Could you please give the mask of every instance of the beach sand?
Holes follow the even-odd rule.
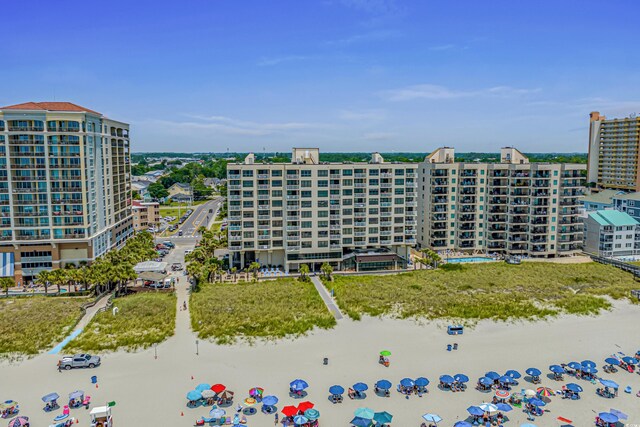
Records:
[[[507,369],[515,369],[523,373],[528,367],[536,367],[543,371],[543,385],[556,389],[569,382],[578,382],[585,390],[580,401],[569,401],[554,397],[546,407],[547,413],[535,422],[538,426],[557,426],[556,416],[570,418],[575,426],[591,426],[597,412],[615,408],[629,414],[628,423],[640,423],[640,398],[634,396],[640,387],[640,375],[621,372],[607,376],[601,369],[604,358],[619,350],[631,355],[640,348],[638,325],[640,307],[625,303],[615,303],[615,309],[596,317],[565,316],[551,321],[503,323],[481,322],[474,328],[467,328],[462,336],[448,337],[443,323],[432,322],[422,324],[408,320],[365,318],[358,323],[344,318],[334,330],[316,331],[305,337],[268,342],[222,346],[200,341],[196,355],[196,338],[190,331],[186,312],[178,311],[176,336],[157,346],[157,360],[153,348],[135,353],[118,352],[102,355],[103,365],[95,370],[76,370],[58,373],[55,366],[59,356],[46,354],[18,363],[1,362],[0,400],[13,399],[20,403],[21,414],[30,417],[33,426],[49,426],[53,416],[42,411],[41,395],[54,391],[60,393],[62,405],[69,392],[82,388],[91,396],[94,406],[109,401],[118,402],[113,410],[116,426],[191,426],[198,417],[208,414],[208,408],[187,409],[185,395],[199,383],[222,383],[237,394],[234,405],[246,398],[250,387],[259,386],[280,398],[278,407],[301,402],[288,397],[288,384],[292,379],[303,378],[310,384],[307,397],[321,413],[320,426],[348,426],[355,409],[361,406],[392,413],[394,426],[420,426],[422,413],[436,412],[444,419],[440,426],[451,426],[457,420],[466,419],[468,406],[490,400],[493,395],[480,393],[473,388],[478,378],[491,369],[503,374]],[[595,394],[595,386],[585,381],[568,378],[562,383],[545,378],[550,364],[594,359],[603,376],[617,381],[622,387],[633,386],[633,395],[621,392],[617,399],[604,399]],[[373,384],[380,379],[388,379],[396,386],[401,378],[424,376],[431,381],[428,395],[406,399],[394,390],[389,398],[381,398],[373,394]],[[328,388],[335,383],[346,388],[359,381],[369,384],[368,397],[362,401],[352,401],[345,396],[344,404],[333,405],[328,400]],[[469,390],[463,393],[443,392],[436,387],[439,375],[463,373],[470,377]],[[249,417],[248,426],[273,426],[273,417],[259,413]],[[516,408],[507,415],[513,420],[506,425],[517,426],[526,421],[526,415]],[[378,364],[378,352],[384,349],[392,351],[391,366],[386,368]],[[77,409],[71,411],[80,421],[79,425],[88,425],[88,410]],[[446,352],[446,344],[459,343],[458,351]],[[90,383],[91,375],[98,375],[98,389]],[[516,389],[534,387],[522,379]],[[184,289],[179,289],[179,305],[186,298]],[[330,360],[327,366],[322,364],[324,356]]]

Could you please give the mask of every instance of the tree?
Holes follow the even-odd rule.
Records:
[[[333,267],[328,263],[326,262],[322,264],[321,269],[321,270],[324,274],[327,280],[331,280],[331,275],[333,272]]]
[[[252,275],[254,280],[257,280],[257,275],[260,268],[260,264],[254,261],[249,265],[248,270]]]
[[[307,264],[303,264],[300,266],[299,273],[300,271],[300,276],[299,280],[304,282],[308,280],[308,275],[310,272],[309,266]]]
[[[441,262],[441,257],[434,251],[430,249],[426,248],[420,251],[424,256],[417,261],[426,266],[431,266],[429,267],[437,268],[439,263]]]
[[[150,184],[147,189],[148,192],[151,197],[155,199],[160,199],[165,198],[169,196],[169,193],[165,187],[159,182],[155,182],[157,183]]]
[[[232,267],[231,270],[231,272],[233,275],[234,282],[236,282],[237,270],[238,270],[237,267]]]
[[[1,289],[5,292],[5,296],[7,296],[8,298],[9,288],[15,285],[14,280],[12,277],[0,277],[0,289]]]
[[[51,271],[49,270],[43,270],[38,273],[35,280],[38,283],[44,286],[45,290],[45,295],[49,294],[48,293],[48,287],[51,283]]]

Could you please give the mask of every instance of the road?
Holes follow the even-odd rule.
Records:
[[[196,207],[195,206],[194,211],[184,223],[179,226],[178,230],[182,230],[183,234],[182,236],[178,237],[177,233],[170,238],[191,238],[198,236],[197,229],[201,226],[207,226],[213,222],[218,211],[224,199],[219,197]],[[209,210],[213,211],[210,214]]]

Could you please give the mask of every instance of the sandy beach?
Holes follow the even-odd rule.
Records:
[[[58,373],[55,366],[59,356],[46,354],[17,363],[1,362],[0,400],[14,399],[20,403],[20,414],[29,416],[33,426],[49,426],[54,414],[44,413],[40,396],[55,391],[61,395],[60,403],[64,404],[68,393],[80,388],[90,395],[94,405],[115,400],[114,417],[116,426],[191,426],[197,418],[208,414],[208,408],[187,409],[185,395],[199,383],[222,383],[237,394],[234,405],[246,398],[251,387],[259,386],[280,399],[279,407],[300,402],[288,397],[288,383],[295,378],[305,379],[310,385],[307,397],[321,413],[320,426],[348,426],[355,409],[361,406],[392,413],[394,426],[420,426],[422,413],[438,413],[444,420],[438,425],[447,426],[467,417],[466,407],[491,400],[492,394],[479,393],[473,388],[478,378],[491,369],[503,374],[507,369],[515,369],[523,373],[528,367],[536,367],[543,371],[542,385],[556,390],[568,382],[578,382],[585,390],[580,401],[571,401],[553,396],[546,413],[534,422],[539,426],[557,426],[556,416],[570,418],[575,426],[592,426],[596,413],[615,408],[629,415],[628,423],[640,423],[640,399],[634,395],[640,388],[640,375],[621,372],[607,376],[601,369],[604,358],[618,351],[633,355],[640,347],[640,335],[637,330],[640,307],[625,303],[615,303],[615,309],[596,317],[568,316],[544,322],[513,324],[481,322],[461,336],[449,337],[442,324],[386,319],[341,320],[334,330],[317,331],[305,337],[271,342],[222,346],[200,341],[196,355],[196,337],[190,332],[187,312],[178,311],[176,336],[157,346],[157,360],[153,348],[135,353],[118,352],[102,355],[102,366],[94,370],[76,370]],[[546,378],[550,364],[585,360],[595,360],[603,377],[613,379],[621,385],[620,397],[605,400],[595,394],[596,385],[568,377],[562,383]],[[414,378],[425,375],[431,382],[428,395],[408,399],[393,390],[390,398],[380,398],[373,393],[373,384],[380,379],[388,379],[395,385],[404,377]],[[328,388],[335,383],[347,388],[356,382],[366,382],[370,388],[364,401],[346,400],[335,406],[328,401]],[[440,375],[463,373],[470,377],[469,390],[463,393],[444,392],[436,387]],[[249,417],[248,426],[264,427],[273,425],[273,417],[259,413]],[[526,415],[517,408],[507,414],[511,420],[507,425],[518,426],[526,421]],[[379,350],[391,350],[391,366],[386,368],[377,363]],[[71,412],[79,421],[79,425],[89,425],[88,410],[76,409]],[[179,286],[178,304],[187,298],[183,281]],[[459,350],[448,352],[445,346],[454,342],[459,344]],[[534,387],[522,379],[515,390]],[[91,375],[98,375],[98,388],[90,382]],[[633,394],[626,394],[621,390],[629,384],[633,389]],[[321,363],[324,356],[330,360],[328,366]]]

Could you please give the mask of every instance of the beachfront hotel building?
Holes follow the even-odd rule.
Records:
[[[640,164],[639,160],[640,146],[640,117],[632,116],[619,119],[607,119],[598,112],[591,112],[590,117],[588,166],[588,173],[587,178],[589,183],[593,183],[597,188],[630,191],[640,191]]]
[[[318,148],[293,148],[291,163],[276,163],[256,162],[254,154],[249,154],[243,163],[229,163],[227,167],[228,201],[228,241],[232,266],[245,267],[254,261],[264,266],[282,267],[286,271],[298,271],[300,264],[308,264],[312,270],[318,271],[322,263],[327,262],[340,269],[371,270],[406,266],[411,247],[416,244],[417,226],[417,163],[388,163],[376,152],[369,163],[321,163]]]
[[[59,268],[71,263],[89,262],[113,248],[123,244],[132,231],[129,124],[109,119],[95,111],[67,102],[29,102],[0,108],[0,258],[3,275],[14,276],[16,283],[27,283],[43,270]]]
[[[579,214],[579,201],[584,192],[584,165],[572,164],[530,163],[527,157],[514,148],[508,147],[501,150],[500,161],[493,163],[459,163],[454,161],[454,148],[439,148],[426,157],[425,161],[418,165],[419,207],[418,243],[421,248],[429,248],[444,253],[458,252],[473,253],[495,253],[509,256],[552,257],[570,255],[580,252],[583,238],[583,228]]]
[[[640,254],[640,224],[637,220],[626,213],[615,210],[601,210],[588,213],[584,220],[585,234],[585,238],[584,251],[589,254],[604,257],[632,257]]]

